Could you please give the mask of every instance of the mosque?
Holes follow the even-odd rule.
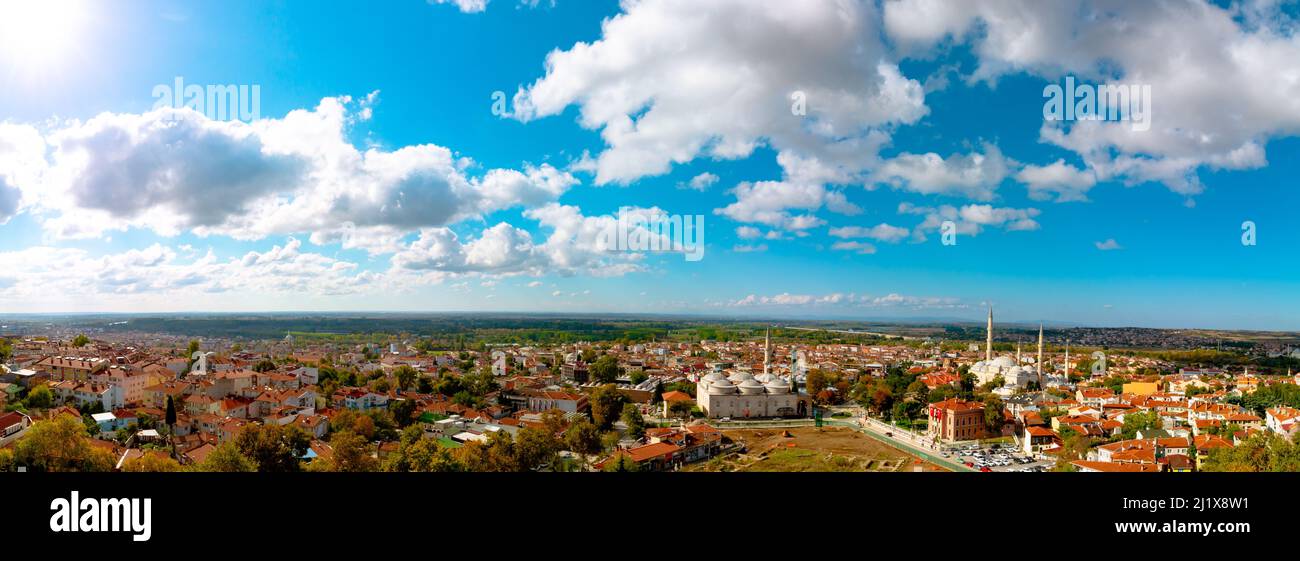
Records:
[[[1015,358],[1008,356],[993,357],[992,349],[993,333],[993,313],[990,305],[987,323],[986,346],[986,354],[985,359],[974,364],[970,369],[970,373],[976,377],[979,386],[1001,379],[1003,384],[993,392],[1003,397],[1007,397],[1027,388],[1030,381],[1039,381],[1041,386],[1042,374],[1043,328],[1041,324],[1038,341],[1038,354],[1036,359],[1023,359],[1018,345]],[[1023,365],[1027,362],[1033,362],[1036,371]]]
[[[792,391],[794,372],[788,380],[770,372],[771,355],[770,328],[765,338],[763,373],[755,376],[748,372],[739,370],[728,376],[721,371],[715,371],[701,378],[697,384],[697,403],[708,418],[747,418],[807,416],[808,403],[797,391]]]

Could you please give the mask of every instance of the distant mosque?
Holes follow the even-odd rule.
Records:
[[[990,305],[987,322],[986,347],[985,360],[975,363],[969,371],[977,378],[977,385],[981,386],[1002,379],[1002,385],[993,391],[1003,397],[1007,397],[1027,388],[1030,381],[1037,380],[1041,387],[1043,355],[1043,328],[1041,323],[1038,340],[1038,353],[1036,359],[1030,359],[1036,367],[1036,371],[1021,365],[1026,360],[1022,358],[1018,343],[1015,357],[1007,356],[993,357],[992,349],[993,335],[993,313]]]

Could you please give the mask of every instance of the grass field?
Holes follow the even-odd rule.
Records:
[[[941,468],[916,458],[898,449],[848,428],[830,427],[822,428],[801,427],[782,430],[770,429],[725,431],[724,436],[735,441],[743,441],[748,449],[746,453],[728,455],[686,468],[691,471],[808,472],[852,472],[933,471],[945,471]]]

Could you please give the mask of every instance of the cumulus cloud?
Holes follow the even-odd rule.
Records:
[[[1079,154],[1099,181],[1118,180],[1128,183],[1160,182],[1175,192],[1191,196],[1204,190],[1196,172],[1201,169],[1250,169],[1267,165],[1264,147],[1270,139],[1300,134],[1300,80],[1279,78],[1278,69],[1291,68],[1300,57],[1300,36],[1295,35],[1295,21],[1273,2],[1233,2],[1226,8],[1202,1],[1172,2],[1129,2],[1106,0],[1071,0],[1049,3],[1026,0],[972,0],[957,2],[930,0],[890,0],[884,4],[884,28],[897,45],[917,56],[925,56],[949,41],[971,45],[979,62],[969,80],[992,82],[1006,75],[1025,71],[1053,82],[1068,74],[1093,83],[1149,84],[1152,89],[1152,125],[1149,131],[1135,131],[1126,123],[1110,121],[1047,122],[1039,133],[1043,140]],[[1062,196],[1077,195],[1084,179],[1077,180]]]
[[[1035,219],[1041,212],[1035,208],[1027,208],[995,207],[991,205],[975,204],[961,206],[943,205],[936,207],[922,207],[902,202],[898,209],[899,214],[924,216],[924,221],[913,229],[913,237],[918,241],[924,241],[926,232],[938,230],[947,220],[954,223],[958,234],[975,236],[979,234],[987,227],[998,228],[1010,231],[1036,230],[1040,226]]]
[[[429,4],[450,4],[454,6],[464,13],[478,13],[486,10],[489,0],[427,0]]]
[[[875,3],[858,0],[804,2],[795,10],[784,0],[725,0],[703,3],[692,0],[647,0],[622,3],[623,12],[603,22],[600,39],[548,54],[545,75],[516,94],[517,117],[526,120],[560,114],[567,106],[578,105],[582,126],[600,131],[607,147],[595,160],[596,183],[628,183],[642,177],[666,173],[673,165],[702,156],[729,160],[748,156],[761,145],[830,162],[838,156],[850,160],[863,158],[888,137],[884,130],[899,123],[913,123],[927,113],[921,84],[902,75],[881,44]]]
[[[984,153],[954,154],[944,158],[935,153],[918,154],[904,153],[883,162],[871,177],[876,181],[921,194],[958,195],[981,201],[991,200],[999,184],[1008,176],[1012,163],[1007,160],[995,145],[985,144]]]
[[[86,297],[120,302],[130,298],[151,298],[182,303],[186,297],[214,293],[234,291],[247,296],[271,294],[320,295],[338,295],[359,293],[380,286],[383,275],[359,270],[357,264],[302,250],[300,241],[292,238],[263,252],[249,252],[237,258],[218,259],[211,251],[196,258],[183,258],[171,247],[156,243],[144,248],[95,257],[83,249],[36,246],[0,254],[0,261],[23,264],[22,273],[13,277],[11,285],[0,294],[0,301],[27,303]]]
[[[141,115],[105,113],[84,122],[68,122],[45,135],[52,154],[47,170],[27,174],[28,186],[19,185],[43,211],[44,227],[58,238],[96,237],[111,229],[147,228],[167,237],[188,230],[200,235],[221,234],[245,241],[298,233],[309,233],[314,243],[340,243],[378,253],[393,251],[402,234],[423,228],[442,227],[512,207],[532,207],[554,201],[577,182],[571,175],[547,164],[511,169],[493,169],[471,176],[472,161],[435,144],[405,146],[391,151],[373,147],[361,152],[346,139],[352,109],[374,104],[374,94],[355,104],[350,97],[326,98],[313,110],[294,110],[281,119],[262,119],[251,123],[214,121],[188,109],[162,108]]]
[[[832,250],[841,251],[848,251],[863,255],[876,253],[876,247],[869,243],[857,241],[840,241],[832,244]]]
[[[679,184],[679,188],[690,189],[700,191],[704,191],[714,184],[718,182],[720,178],[716,175],[708,172],[704,172],[695,176],[690,180],[683,184]]]
[[[1030,197],[1036,200],[1048,200],[1054,196],[1057,202],[1078,201],[1086,201],[1088,192],[1097,182],[1096,175],[1090,170],[1077,168],[1065,163],[1063,159],[1059,159],[1048,166],[1027,165],[1016,174],[1016,179],[1027,186]]]
[[[854,238],[868,238],[879,241],[893,243],[906,238],[910,233],[907,228],[893,226],[885,222],[872,227],[851,226],[831,228],[828,233],[833,237],[845,239]]]

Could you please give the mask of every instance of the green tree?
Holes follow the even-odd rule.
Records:
[[[72,341],[72,345],[75,347],[83,347],[90,342],[89,338],[83,334],[78,334]]]
[[[276,365],[271,359],[262,359],[254,365],[252,369],[256,372],[263,373],[272,371],[276,369]]]
[[[592,422],[582,419],[569,426],[564,435],[565,444],[569,450],[581,456],[585,464],[590,464],[589,456],[599,454],[602,450],[601,434],[598,428]]]
[[[599,430],[604,431],[609,429],[622,413],[623,407],[626,402],[626,396],[612,384],[606,384],[595,389],[588,395],[589,405],[593,421]]]
[[[636,404],[632,403],[625,403],[622,410],[621,419],[628,427],[628,435],[634,438],[640,438],[644,436],[646,427],[644,418]]]
[[[1005,421],[1004,412],[1004,405],[1001,399],[994,395],[989,395],[984,400],[984,414],[985,428],[989,434],[995,436],[1000,434]]]
[[[1162,424],[1159,414],[1153,411],[1146,412],[1137,412],[1125,414],[1123,424],[1121,431],[1124,439],[1133,439],[1137,437],[1137,432],[1161,428]]]
[[[416,410],[416,404],[414,400],[410,399],[400,399],[390,402],[389,409],[398,428],[404,428],[414,422]]]
[[[350,432],[343,432],[334,434],[331,440],[333,454],[326,464],[330,471],[349,472],[365,472],[376,471],[380,468],[378,462],[372,455],[372,449],[367,440],[361,436]]]
[[[34,471],[60,472],[77,471],[112,471],[117,461],[110,452],[93,445],[84,424],[78,417],[68,414],[59,414],[55,418],[34,423],[28,430],[27,434],[14,445],[13,461]]]
[[[394,370],[394,377],[398,383],[398,388],[404,390],[413,388],[419,373],[408,365],[402,365]]]
[[[48,386],[41,384],[31,389],[24,401],[25,406],[29,409],[47,409],[51,407],[53,403],[53,395]]]
[[[603,472],[635,472],[640,471],[640,467],[638,463],[633,460],[625,453],[616,453],[614,457],[607,461],[603,467]]]
[[[606,384],[612,383],[616,381],[621,371],[615,356],[606,354],[602,356],[589,366],[588,371],[594,381],[599,383]]]
[[[174,427],[177,421],[177,413],[172,395],[168,395],[166,400],[165,419],[165,423],[168,427],[168,435],[169,439],[172,443],[172,458],[178,458],[176,450],[175,439],[172,435],[174,435]]]
[[[195,471],[212,472],[256,472],[256,464],[241,453],[234,440],[230,440],[219,445],[205,458],[203,462],[195,466]]]
[[[241,454],[253,461],[258,472],[296,472],[301,470],[300,458],[305,455],[310,445],[311,437],[297,425],[259,425],[253,424],[243,428],[235,439],[235,443]]]

